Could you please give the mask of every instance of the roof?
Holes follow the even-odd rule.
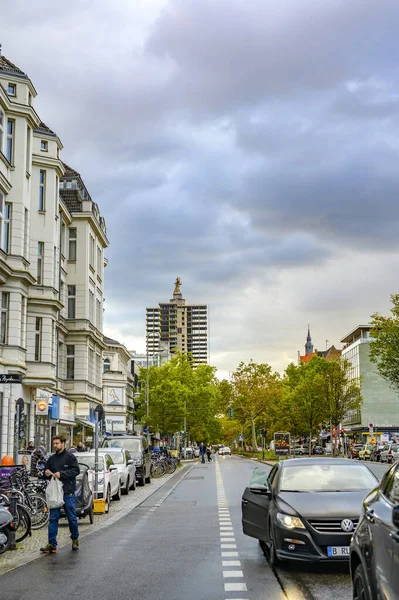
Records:
[[[0,71],[4,71],[15,75],[22,76],[27,78],[27,75],[20,69],[14,64],[10,61],[4,56],[0,55]]]
[[[360,337],[362,331],[369,331],[373,328],[372,327],[369,323],[369,325],[359,325],[357,326],[351,331],[341,339],[341,343],[348,343],[352,341],[354,337]]]
[[[35,130],[37,132],[43,132],[47,134],[54,135],[56,135],[56,133],[48,127],[45,123],[41,121],[39,125]]]
[[[106,336],[104,336],[104,342],[108,345],[116,345],[121,346],[122,344],[118,341],[112,339]]]
[[[59,193],[62,199],[70,212],[82,212],[82,203],[80,194],[78,189],[59,189]]]
[[[70,166],[63,162],[63,165],[65,169],[65,172],[62,178],[79,177],[81,177],[80,173],[70,167]]]
[[[300,362],[306,363],[310,362],[310,361],[316,354],[314,351],[313,353],[305,355],[298,357],[300,358]]]

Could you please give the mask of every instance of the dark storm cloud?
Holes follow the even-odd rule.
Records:
[[[336,326],[350,329],[349,321],[356,318],[356,302],[341,321],[342,304],[331,302],[345,273],[347,303],[361,292],[365,319],[392,290],[390,275],[397,247],[399,177],[398,173],[399,73],[397,66],[399,6],[396,0],[326,0],[201,0],[115,0],[69,0],[68,5],[50,0],[4,0],[2,4],[2,52],[30,75],[39,92],[36,107],[43,120],[58,132],[65,146],[64,160],[80,171],[106,219],[110,243],[106,276],[106,319],[109,333],[136,347],[135,339],[144,335],[145,306],[170,297],[176,275],[181,275],[186,299],[210,303],[216,361],[224,369],[234,369],[242,345],[242,357],[269,360],[276,365],[295,357],[296,341],[314,312],[318,328]],[[383,255],[378,288],[368,289],[365,279],[352,294],[350,285],[364,258],[375,266]],[[328,332],[321,334],[333,339],[335,332]],[[272,356],[264,356],[265,343]]]

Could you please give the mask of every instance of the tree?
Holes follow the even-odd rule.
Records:
[[[264,416],[271,411],[272,405],[276,398],[281,396],[282,392],[282,384],[278,373],[273,373],[271,367],[267,364],[258,364],[251,361],[247,364],[242,362],[232,376],[231,382],[233,387],[233,406],[237,414],[238,421],[242,418],[250,424],[252,437],[252,447],[257,448],[256,425],[256,421],[260,416]]]
[[[397,392],[399,389],[399,294],[393,294],[390,296],[393,307],[390,310],[392,316],[385,317],[378,313],[374,313],[371,318],[371,334],[372,340],[370,344],[370,360],[376,364],[379,373]]]

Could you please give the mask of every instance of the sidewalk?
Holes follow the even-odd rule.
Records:
[[[80,539],[113,523],[126,515],[136,507],[141,504],[154,493],[174,478],[178,481],[182,477],[184,477],[187,473],[195,465],[185,464],[173,474],[164,476],[159,479],[153,479],[152,482],[144,487],[137,487],[135,491],[131,491],[128,496],[122,496],[120,501],[111,501],[110,513],[94,515],[94,524],[91,526],[88,518],[79,520],[79,527]],[[27,538],[22,542],[17,545],[17,551],[8,551],[4,554],[0,556],[0,576],[16,568],[26,564],[42,556],[38,549],[47,543],[47,526],[39,530],[32,531],[32,536]],[[66,519],[61,519],[58,536],[58,547],[60,548],[70,543],[70,535],[68,525]]]

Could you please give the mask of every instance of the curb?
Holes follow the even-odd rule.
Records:
[[[82,539],[98,532],[113,524],[126,516],[136,508],[148,500],[151,496],[159,491],[165,485],[174,479],[178,474],[180,476],[168,492],[164,495],[163,500],[169,496],[184,478],[195,466],[195,464],[182,465],[184,466],[180,470],[175,472],[169,479],[164,481],[157,489],[153,491],[144,499],[132,504],[111,517],[97,528],[92,531],[88,531],[80,534],[79,539]],[[0,560],[0,578],[5,575],[34,561],[46,557],[39,551],[35,551],[27,557],[22,557],[19,561],[8,568],[3,572],[1,570],[1,557]],[[58,550],[70,544],[70,543],[69,541],[59,545]]]

